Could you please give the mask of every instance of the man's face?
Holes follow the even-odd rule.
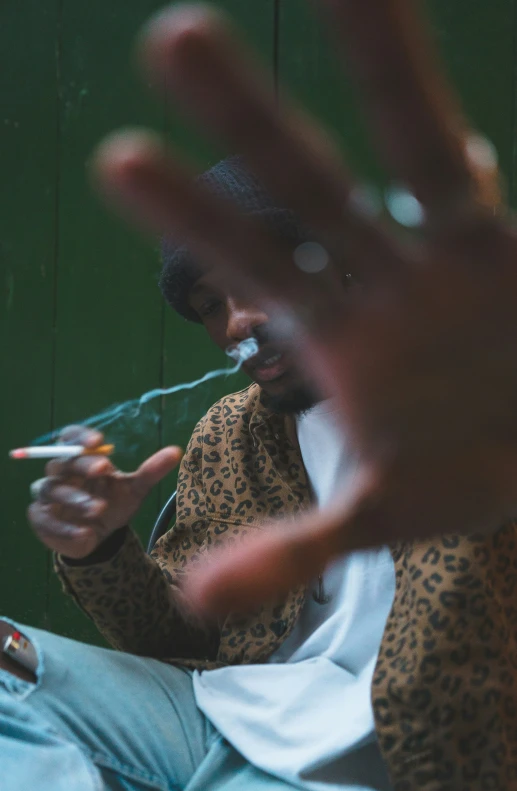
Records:
[[[295,367],[289,352],[269,339],[268,315],[251,301],[223,292],[221,288],[211,283],[208,275],[199,279],[190,291],[189,303],[199,316],[209,335],[216,345],[223,350],[234,347],[244,339],[254,337],[259,343],[259,352],[243,364],[242,368],[263,390],[271,407],[278,411],[288,413],[298,413],[310,408],[318,399]]]

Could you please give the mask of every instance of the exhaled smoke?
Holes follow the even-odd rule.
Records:
[[[152,400],[164,396],[171,395],[180,391],[193,389],[213,379],[234,374],[238,372],[245,361],[255,355],[258,351],[258,344],[255,338],[248,338],[236,346],[229,348],[226,353],[237,362],[232,368],[221,368],[207,373],[202,377],[191,382],[178,384],[168,388],[158,388],[143,394],[140,398],[131,400],[120,404],[116,404],[93,416],[78,422],[82,425],[103,430],[116,423],[144,418],[145,425],[158,423],[159,414],[148,410],[144,416],[141,409]],[[33,444],[45,444],[56,439],[60,433],[61,429],[56,430],[37,439]]]

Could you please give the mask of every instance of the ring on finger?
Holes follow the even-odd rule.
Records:
[[[43,499],[42,496],[46,488],[48,488],[48,484],[49,478],[41,478],[31,483],[30,488],[30,494],[33,500]]]
[[[388,187],[385,192],[385,205],[392,218],[399,224],[412,229],[420,230],[429,235],[437,236],[503,214],[504,210],[502,181],[498,166],[498,156],[496,148],[490,140],[476,132],[471,132],[465,136],[463,145],[464,153],[471,176],[471,184],[467,188],[463,185],[456,190],[452,190],[433,206],[423,205],[405,185],[397,184]]]

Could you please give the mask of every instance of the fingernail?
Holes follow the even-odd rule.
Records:
[[[92,501],[90,496],[86,494],[82,493],[78,493],[71,495],[68,502],[72,505],[80,506],[84,508],[88,507]]]
[[[33,499],[38,499],[42,489],[45,482],[45,478],[34,481],[30,486],[30,494]]]

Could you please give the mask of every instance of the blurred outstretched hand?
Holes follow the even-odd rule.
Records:
[[[321,127],[288,101],[279,110],[268,88],[269,83],[229,23],[212,8],[189,4],[172,7],[153,19],[142,35],[139,55],[151,81],[233,153],[239,152],[281,204],[293,209],[320,240],[330,263],[312,275],[297,268],[292,251],[277,245],[260,226],[240,216],[239,210],[193,184],[192,173],[177,154],[148,133],[117,132],[102,144],[94,159],[95,178],[106,199],[147,230],[181,237],[207,268],[261,298],[276,313],[278,328],[298,337],[300,358],[320,384],[321,393],[339,398],[347,428],[361,461],[359,472],[330,508],[257,533],[254,540],[216,554],[188,579],[188,592],[194,604],[212,613],[247,607],[313,577],[332,556],[360,547],[449,533],[492,531],[517,514],[517,242],[512,221],[498,205],[497,170],[490,146],[470,130],[443,77],[414,1],[404,0],[320,0],[316,4],[329,18],[364,100],[378,153],[394,179],[416,198],[421,211],[419,234],[408,240],[365,212],[356,197],[359,178],[348,170]],[[359,288],[336,288],[336,272],[344,284],[350,272]]]

